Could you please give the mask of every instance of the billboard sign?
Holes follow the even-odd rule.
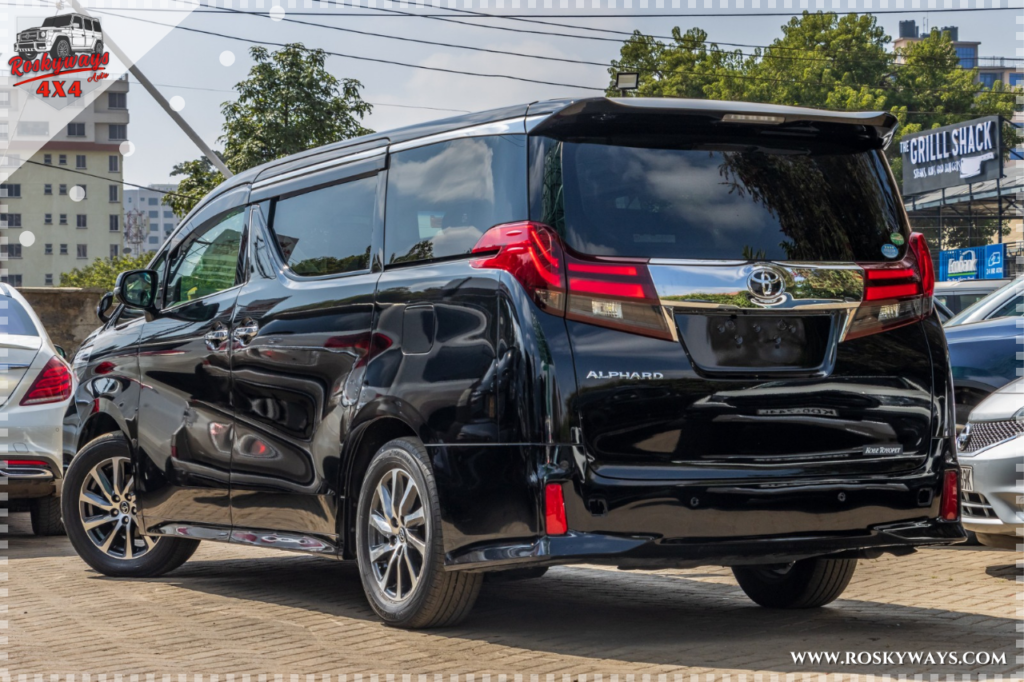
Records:
[[[980,279],[1002,279],[1004,276],[1005,244],[994,244],[992,245],[941,251],[939,265],[939,281],[975,280]]]
[[[903,195],[912,195],[950,187],[998,179],[1002,175],[1001,128],[999,116],[989,116],[957,124],[906,135],[900,142],[903,173]]]

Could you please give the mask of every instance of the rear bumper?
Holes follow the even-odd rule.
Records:
[[[966,536],[960,524],[923,520],[881,526],[859,533],[815,535],[811,534],[737,538],[709,538],[689,540],[667,540],[634,536],[630,537],[574,532],[564,535],[507,543],[494,543],[469,549],[448,558],[447,570],[499,570],[507,568],[585,563],[611,565],[625,569],[683,568],[704,565],[734,565],[784,563],[819,556],[873,558],[885,553],[910,554],[919,546],[953,544],[964,540]]]

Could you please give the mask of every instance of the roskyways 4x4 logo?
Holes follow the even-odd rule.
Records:
[[[99,86],[99,82],[109,76],[105,69],[109,61],[109,53],[104,50],[103,35],[99,20],[79,14],[72,13],[45,18],[40,26],[22,31],[17,35],[14,48],[18,54],[8,61],[13,78],[23,78],[13,84],[17,86],[35,84],[34,95],[59,109],[69,105],[69,98],[77,98]],[[89,72],[88,78],[67,80],[59,77]]]

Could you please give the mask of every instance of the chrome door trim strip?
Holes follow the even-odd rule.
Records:
[[[147,528],[146,534],[153,536],[170,536],[229,543],[317,554],[337,554],[340,548],[324,538],[296,533],[249,529],[228,529],[220,527],[210,527],[196,524],[164,522],[154,527]]]
[[[510,134],[525,134],[526,130],[524,116],[517,117],[440,133],[398,143],[390,145],[389,150],[392,153],[457,139]]]
[[[253,191],[278,184],[308,174],[329,169],[357,161],[375,157],[385,154],[387,150],[386,145],[372,149],[338,158],[332,159],[304,167],[253,183],[251,187]]]

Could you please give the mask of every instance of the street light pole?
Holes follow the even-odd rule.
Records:
[[[225,178],[229,178],[233,175],[223,162],[191,127],[187,123],[180,114],[172,109],[169,103],[159,91],[117,45],[109,34],[104,31],[105,44],[139,81],[143,86],[164,110],[197,146],[209,160],[222,174]],[[75,11],[86,16],[91,16],[78,0],[70,0]]]

